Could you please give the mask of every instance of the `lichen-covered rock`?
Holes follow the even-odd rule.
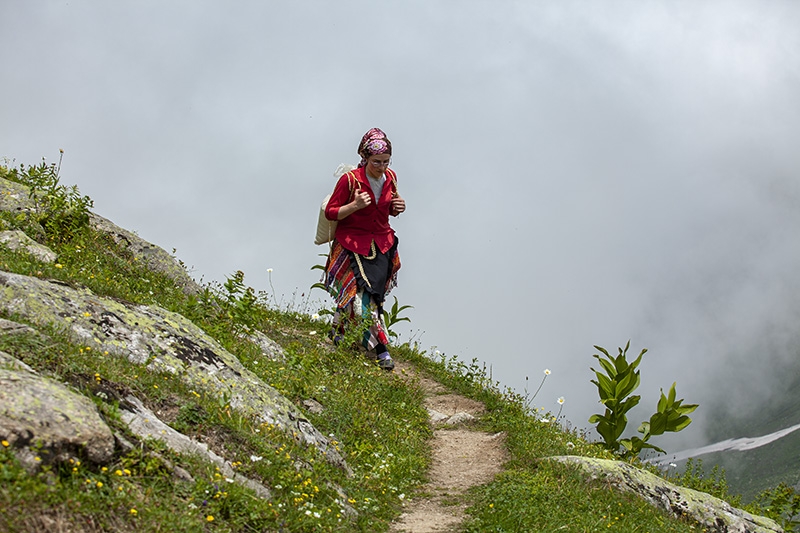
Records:
[[[26,228],[27,236],[31,238],[35,241],[42,241],[45,236],[45,231],[41,224],[35,220],[35,214],[37,210],[37,203],[34,197],[30,193],[30,189],[22,184],[2,178],[0,178],[0,211],[14,213],[19,222],[24,222]],[[9,229],[8,224],[4,221],[0,221],[0,229]]]
[[[30,189],[22,184],[2,178],[0,178],[0,211],[17,212],[26,212],[35,209],[35,202],[30,196]]]
[[[111,431],[102,419],[96,407],[88,398],[71,390],[65,385],[25,370],[26,365],[6,355],[3,359],[5,364],[0,365],[0,438],[8,442],[21,462],[33,470],[40,465],[61,462],[74,457],[83,457],[96,464],[104,464],[112,459],[114,448],[114,438]]]
[[[90,223],[96,230],[109,235],[115,242],[120,247],[131,252],[134,256],[139,259],[151,270],[165,275],[171,279],[187,294],[198,294],[202,289],[188,274],[183,266],[171,255],[163,249],[143,239],[137,235],[116,225],[109,220],[91,212],[90,217]]]
[[[261,349],[262,355],[266,358],[273,361],[282,361],[286,358],[284,349],[279,344],[268,337],[262,332],[255,330],[248,334],[247,338]]]
[[[58,257],[56,253],[46,246],[38,243],[29,237],[24,232],[17,230],[10,230],[6,231],[0,231],[0,242],[6,246],[12,251],[23,250],[41,262],[46,263],[53,263]]]
[[[722,500],[705,493],[675,485],[651,473],[623,462],[594,458],[574,456],[558,456],[550,459],[577,465],[594,479],[599,479],[611,484],[621,490],[633,493],[655,506],[663,509],[677,516],[687,516],[696,521],[709,531],[721,533],[782,533],[783,529],[771,519],[754,515],[734,507]]]
[[[350,468],[334,446],[306,419],[295,405],[243,366],[237,358],[185,317],[156,306],[133,305],[98,296],[86,289],[75,289],[61,283],[0,271],[0,309],[16,314],[37,325],[55,324],[71,330],[76,340],[93,349],[124,357],[151,370],[172,373],[196,390],[227,399],[231,406],[263,423],[269,423],[281,428],[300,441],[314,446],[332,463],[351,473]]]

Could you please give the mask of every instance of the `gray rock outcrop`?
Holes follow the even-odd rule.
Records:
[[[44,263],[53,263],[57,258],[57,254],[47,247],[38,243],[29,237],[24,232],[17,230],[10,230],[8,231],[0,231],[0,243],[15,251],[20,250],[24,251]]]
[[[56,325],[70,331],[76,340],[92,349],[123,357],[152,371],[168,372],[177,376],[194,389],[228,400],[231,407],[261,422],[277,426],[301,442],[316,447],[327,460],[350,473],[350,468],[334,446],[304,416],[296,406],[242,365],[237,358],[185,317],[156,306],[134,305],[98,296],[86,289],[76,289],[62,283],[0,271],[0,309],[24,318],[27,322],[42,326]],[[275,357],[273,352],[264,357]]]
[[[136,398],[129,395],[124,400],[120,407],[122,419],[133,433],[142,438],[149,438],[159,440],[166,444],[168,448],[179,453],[196,455],[216,465],[225,479],[241,484],[251,489],[262,498],[269,499],[271,495],[269,489],[260,483],[235,472],[230,462],[224,459],[209,449],[205,444],[198,442],[175,430],[159,419],[152,411],[148,409]]]
[[[602,480],[621,490],[635,494],[646,501],[671,513],[676,517],[687,516],[701,524],[707,531],[722,533],[782,533],[783,529],[771,519],[750,514],[706,493],[675,485],[651,473],[624,462],[577,456],[561,456],[550,458],[561,462],[576,465],[592,478]]]
[[[0,178],[0,211],[17,212],[17,213],[32,211],[35,207],[35,202],[30,196],[30,189],[22,184],[2,178]]]
[[[4,353],[0,360],[0,434],[9,444],[18,458],[28,469],[33,470],[44,464],[51,464],[75,458],[85,458],[96,464],[104,464],[112,459],[115,443],[113,434],[103,420],[92,401],[62,384],[31,372],[29,366]]]

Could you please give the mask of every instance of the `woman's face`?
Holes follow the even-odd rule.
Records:
[[[388,154],[381,154],[369,156],[367,159],[366,170],[367,174],[374,178],[380,178],[383,173],[388,166],[392,155]]]

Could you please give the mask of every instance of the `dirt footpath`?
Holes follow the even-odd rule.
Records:
[[[418,497],[407,502],[405,511],[389,529],[394,533],[412,533],[455,532],[464,518],[465,505],[462,496],[471,487],[489,482],[500,470],[507,457],[502,434],[490,434],[473,429],[474,419],[486,412],[483,404],[460,395],[451,393],[436,381],[419,376],[420,384],[426,394],[425,403],[435,429],[432,441],[432,462],[429,481],[421,490]],[[401,375],[417,376],[414,368],[406,363],[398,363],[394,371]]]

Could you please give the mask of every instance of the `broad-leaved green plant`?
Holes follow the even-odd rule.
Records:
[[[636,458],[643,449],[652,449],[661,453],[667,453],[662,449],[648,442],[651,437],[665,433],[681,431],[691,423],[691,419],[687,415],[695,410],[699,405],[693,404],[683,405],[683,399],[676,400],[675,382],[666,396],[662,389],[656,412],[639,426],[638,431],[642,436],[620,439],[627,426],[627,413],[639,403],[641,396],[632,394],[640,385],[640,373],[637,369],[647,349],[643,349],[634,361],[628,363],[627,356],[630,340],[624,349],[620,348],[617,356],[613,357],[601,346],[593,346],[604,355],[594,354],[604,372],[591,368],[598,379],[590,381],[597,386],[601,402],[605,407],[605,412],[601,414],[594,414],[589,418],[589,422],[596,425],[597,432],[603,437],[605,448],[626,458]]]

